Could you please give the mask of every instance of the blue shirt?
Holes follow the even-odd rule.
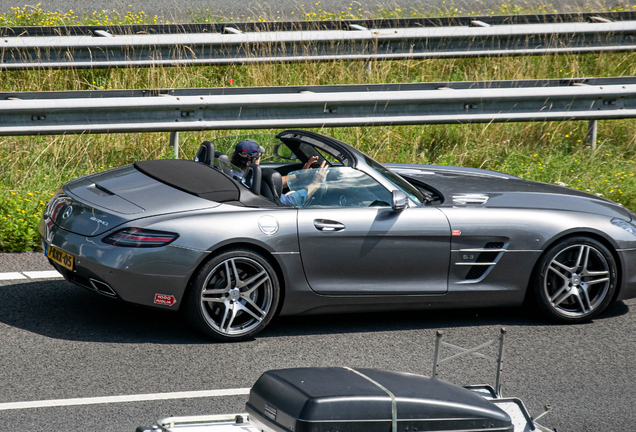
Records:
[[[290,192],[281,196],[280,200],[282,204],[290,206],[301,207],[307,197],[307,191],[302,189],[301,190],[295,191]],[[238,172],[233,170],[232,175],[242,181],[243,176],[243,172]]]
[[[290,192],[281,196],[280,200],[282,204],[292,206],[301,207],[305,201],[307,197],[307,191],[303,189],[299,190]]]

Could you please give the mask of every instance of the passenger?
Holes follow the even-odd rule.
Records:
[[[231,159],[231,163],[243,171],[238,172],[233,170],[232,175],[240,179],[242,178],[244,172],[251,163],[260,164],[260,158],[265,149],[256,142],[252,140],[241,140],[236,146]]]

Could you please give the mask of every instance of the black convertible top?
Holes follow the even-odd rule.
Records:
[[[163,159],[159,160],[138,161],[133,164],[136,169],[156,180],[175,188],[207,200],[237,205],[260,207],[276,207],[277,205],[263,197],[253,194],[246,188],[240,187],[238,183],[219,171],[207,165],[189,160],[177,159]]]

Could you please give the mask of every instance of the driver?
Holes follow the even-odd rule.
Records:
[[[241,179],[244,172],[251,163],[259,165],[261,156],[266,150],[254,140],[247,139],[239,142],[236,146],[231,159],[231,163],[242,170],[241,172],[233,171],[232,173],[234,177]],[[280,200],[282,204],[290,206],[296,206],[300,207],[304,202],[314,194],[324,180],[326,173],[318,172],[311,184],[307,185],[307,190],[302,189],[281,195]],[[302,170],[310,169],[312,165],[318,161],[318,156],[313,156],[303,165]],[[287,181],[287,176],[282,176],[283,188],[288,188]],[[324,160],[321,169],[325,166]]]
[[[301,207],[303,204],[317,192],[321,185],[326,180],[327,172],[326,161],[323,161],[313,178],[312,182],[305,187],[305,189],[300,189],[288,192],[288,193],[281,196],[280,201],[285,205]],[[313,157],[304,165],[303,169],[310,169],[311,164],[317,161],[317,157]],[[290,180],[295,177],[295,174],[289,173]],[[287,176],[283,177],[285,186],[287,184]]]

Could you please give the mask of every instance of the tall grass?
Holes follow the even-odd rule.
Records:
[[[460,165],[503,171],[532,180],[561,184],[602,195],[636,210],[635,154],[636,150],[636,122],[632,120],[599,121],[597,149],[593,150],[585,146],[587,122],[506,123],[466,125],[440,125],[323,129],[318,131],[350,143],[380,161],[411,163]],[[165,88],[390,83],[440,81],[510,80],[577,77],[636,76],[636,54],[630,53],[470,59],[405,60],[372,63],[370,72],[362,62],[347,62],[227,66],[86,70],[3,71],[0,75],[0,91],[30,91],[145,88]],[[53,192],[66,181],[84,174],[105,170],[138,160],[165,157],[168,147],[168,134],[133,134],[0,137],[0,251],[38,250],[37,226],[43,208]],[[228,134],[223,131],[181,132],[180,137],[181,157],[192,158],[200,142]],[[12,19],[14,25],[25,25],[26,17]],[[201,12],[197,20],[204,21],[212,18]],[[269,131],[234,131],[233,134]]]

